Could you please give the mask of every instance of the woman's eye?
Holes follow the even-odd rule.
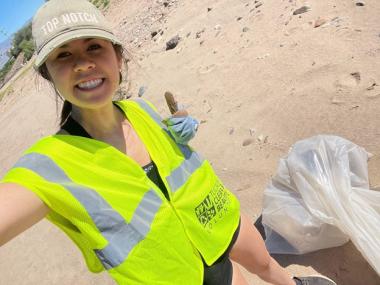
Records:
[[[68,52],[62,52],[58,54],[57,57],[58,58],[64,58],[69,56],[71,54]]]
[[[88,50],[95,50],[100,48],[102,47],[98,44],[93,44],[89,46]]]

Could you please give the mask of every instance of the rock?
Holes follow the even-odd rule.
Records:
[[[293,15],[297,15],[310,11],[311,8],[308,6],[302,6],[301,8],[297,9],[293,12]]]
[[[186,36],[187,37],[189,37],[191,34],[191,32],[188,32]]]
[[[314,29],[315,28],[319,27],[325,24],[326,22],[326,20],[321,18],[319,18],[315,21],[314,25]]]
[[[373,90],[376,85],[377,87],[377,83],[376,82],[372,83],[368,88],[367,86],[366,90]]]
[[[147,87],[145,86],[141,86],[139,89],[138,93],[138,97],[142,97],[143,95],[146,91]]]
[[[260,1],[259,4],[258,2],[255,6],[255,8],[258,8],[263,5]]]
[[[234,129],[232,126],[229,130],[229,135],[232,135],[234,133]]]
[[[245,139],[242,144],[242,146],[247,146],[253,143],[255,141],[253,139],[249,138],[247,139]]]
[[[265,136],[262,134],[258,136],[257,140],[261,143],[267,143],[268,139],[268,136]]]
[[[354,72],[349,75],[353,76],[356,81],[357,84],[359,84],[361,80],[361,76],[360,72]]]
[[[205,28],[203,28],[203,29],[197,32],[195,38],[200,38],[203,32],[205,32]]]
[[[207,12],[209,12],[213,9],[210,7],[208,9],[207,7]]]
[[[244,27],[242,30],[242,32],[248,32],[249,30],[249,28],[248,27]]]
[[[221,25],[217,24],[217,26],[216,24],[214,28],[216,31],[220,31],[222,29]]]
[[[253,136],[255,132],[255,129],[251,128],[249,130],[251,136]]]
[[[166,1],[164,2],[163,3],[164,7],[168,7],[169,5],[170,4]]]
[[[371,99],[380,98],[380,93],[378,94],[374,94],[370,95],[372,94],[368,95],[367,94],[367,98]]]
[[[356,1],[355,5],[358,6],[365,6],[365,2],[363,1]]]
[[[235,20],[239,21],[243,18],[241,17],[239,17]]]
[[[151,38],[153,38],[159,33],[156,31],[152,31],[151,34]]]
[[[340,100],[336,97],[333,97],[331,101],[331,103],[336,105],[340,105],[344,104],[344,101]]]
[[[175,48],[178,44],[180,40],[180,39],[179,35],[177,35],[175,36],[166,43],[166,50],[170,50]]]

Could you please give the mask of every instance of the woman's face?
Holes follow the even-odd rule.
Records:
[[[55,87],[64,98],[73,104],[81,108],[87,108],[94,109],[102,106],[112,101],[112,98],[119,85],[119,71],[121,67],[121,55],[117,55],[111,42],[105,40],[92,38],[74,40],[54,50],[49,56],[46,61],[47,68]]]

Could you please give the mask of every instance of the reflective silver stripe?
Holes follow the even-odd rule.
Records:
[[[204,159],[196,152],[191,150],[189,146],[176,143],[185,158],[185,160],[174,170],[171,173],[166,179],[170,187],[172,192],[176,192],[188,179],[202,164]],[[148,103],[141,99],[134,99],[140,106],[144,110],[150,115],[155,122],[161,126],[161,128],[165,130],[174,141],[175,140],[167,128],[162,122],[161,117],[157,113]]]
[[[134,101],[138,103],[143,110],[147,112],[156,123],[160,125],[160,127],[166,130],[167,130],[167,126],[166,125],[162,123],[162,119],[158,113],[145,101],[141,99],[135,99]]]
[[[95,252],[102,263],[107,270],[115,267],[121,264],[127,257],[136,244],[145,238],[150,229],[151,224],[162,203],[161,199],[152,189],[146,192],[135,211],[133,215],[130,223],[127,223],[121,215],[117,212],[93,189],[77,184],[68,177],[63,170],[52,160],[48,156],[37,153],[30,153],[20,158],[14,167],[19,167],[26,168],[36,173],[48,181],[59,184],[69,191],[83,206],[86,210],[96,226],[108,242],[108,245],[103,249],[95,250]]]
[[[171,172],[171,174],[166,178],[171,188],[172,192],[176,192],[188,179],[202,164],[203,160],[196,152],[192,152],[190,157],[182,162],[181,165]]]

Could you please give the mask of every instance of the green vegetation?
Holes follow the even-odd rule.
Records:
[[[16,59],[13,58],[9,59],[6,63],[2,68],[1,70],[0,68],[0,84],[4,79],[5,77],[12,67],[15,60]]]
[[[107,8],[109,4],[110,1],[108,0],[88,0],[97,7],[100,8]]]
[[[13,38],[12,45],[11,49],[8,51],[10,58],[4,66],[0,70],[0,82],[2,82],[9,71],[12,67],[15,60],[19,55],[22,51],[24,54],[25,60],[29,60],[32,56],[34,52],[35,48],[34,43],[32,37],[32,24],[30,23],[25,26],[15,33]]]
[[[10,50],[9,54],[15,58],[22,52],[24,52],[25,58],[27,60],[29,60],[32,56],[34,52],[35,46],[34,48],[34,43],[32,37],[32,23],[30,22],[29,24],[25,26],[15,33],[14,37],[13,38],[12,47]]]

